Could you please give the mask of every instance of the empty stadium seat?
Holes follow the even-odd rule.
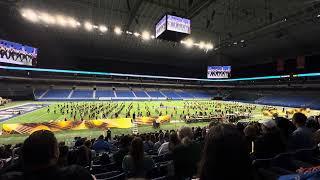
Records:
[[[130,98],[134,98],[135,97],[133,93],[132,92],[132,91],[127,90],[129,91],[121,90],[116,90],[118,91],[114,91],[116,92],[116,96],[119,97]]]
[[[173,91],[161,91],[167,98],[172,99],[182,99],[182,97],[175,92]]]
[[[36,98],[38,98],[42,96],[47,90],[41,89],[36,89],[34,92],[35,99]]]
[[[115,97],[114,92],[111,90],[96,90],[96,98],[100,98],[105,97],[110,98],[111,97]]]
[[[48,91],[42,98],[43,99],[64,99],[68,97],[71,92],[71,90],[61,89],[52,89]]]
[[[72,99],[92,99],[93,97],[93,90],[74,90],[71,96]]]
[[[166,97],[162,94],[161,93],[160,91],[147,91],[147,93],[150,97],[155,98],[164,98]]]
[[[135,96],[138,98],[149,98],[149,97],[146,93],[145,91],[134,91]]]

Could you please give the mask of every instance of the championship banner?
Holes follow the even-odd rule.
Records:
[[[278,58],[277,61],[277,71],[284,71],[284,59],[282,58]]]
[[[297,69],[304,69],[305,67],[305,56],[298,56],[296,60],[297,64]]]
[[[132,122],[132,118],[119,118],[115,119],[102,119],[94,120],[74,121],[70,120],[66,121],[58,121],[52,122],[34,123],[12,124],[2,124],[2,135],[17,134],[30,134],[36,131],[41,130],[49,130],[53,132],[68,130],[75,130],[94,129],[98,129],[105,130],[109,128],[133,128]],[[161,123],[170,122],[172,116],[161,116],[157,117],[140,117],[136,119],[137,125],[152,125],[154,121],[160,122]]]

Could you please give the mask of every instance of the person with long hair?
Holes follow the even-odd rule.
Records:
[[[199,171],[199,176],[200,180],[219,179],[227,180],[240,179],[244,179],[249,180],[253,179],[252,176],[251,165],[248,151],[247,150],[245,137],[239,131],[236,126],[229,124],[223,124],[212,127],[208,132],[200,164]]]
[[[144,148],[142,139],[140,137],[136,137],[132,140],[130,148],[129,155],[126,155],[123,160],[122,165],[123,170],[129,174],[129,176],[134,177],[145,177],[148,171],[149,171],[154,167],[154,163],[152,159],[144,154]]]

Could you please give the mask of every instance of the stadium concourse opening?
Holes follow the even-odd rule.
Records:
[[[14,1],[0,1],[1,26],[0,31],[0,180],[26,180],[93,179],[113,180],[136,179],[169,180],[227,180],[320,179],[320,60],[320,25],[320,1],[269,1],[177,0],[165,1],[143,0],[92,1],[74,0],[55,1],[32,0]]]

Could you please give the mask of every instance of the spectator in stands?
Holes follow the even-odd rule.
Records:
[[[89,148],[84,145],[80,146],[77,150],[76,157],[76,164],[79,165],[83,167],[90,167],[91,165],[92,156],[91,151]]]
[[[63,144],[59,144],[59,154],[58,165],[59,167],[63,167],[68,166],[68,159],[69,147]]]
[[[87,140],[84,142],[84,146],[85,146],[89,149],[91,154],[91,158],[93,158],[97,155],[96,154],[95,150],[92,149],[92,144],[91,140]]]
[[[319,129],[314,133],[313,137],[314,143],[319,146],[320,142],[320,129]]]
[[[261,124],[262,134],[258,136],[254,143],[254,155],[258,158],[270,158],[276,155],[285,151],[286,150],[286,146],[283,138],[279,130],[276,126],[276,124],[274,120],[269,120],[265,121]]]
[[[129,174],[129,176],[136,177],[140,177],[142,178],[146,176],[147,172],[151,170],[154,166],[154,163],[152,159],[144,154],[143,142],[141,138],[137,137],[132,140],[130,148],[130,152],[129,155],[126,155],[123,160],[122,165],[123,170]]]
[[[110,146],[108,142],[104,141],[104,137],[105,136],[101,135],[99,137],[93,145],[92,148],[94,150],[97,152],[106,152],[110,150]]]
[[[173,153],[174,148],[180,144],[180,139],[179,141],[178,134],[175,132],[171,132],[169,136],[168,142],[163,143],[159,148],[158,151],[158,155],[163,155],[169,153]]]
[[[129,149],[131,138],[130,139],[129,135],[127,135],[122,137],[121,136],[120,142],[119,149],[118,151],[114,153],[113,158],[114,162],[115,162],[117,167],[119,168],[117,169],[121,169],[122,167],[122,162],[125,156],[129,153]]]
[[[150,134],[148,134],[145,136],[145,140],[143,141],[144,147],[144,151],[147,152],[148,152],[154,149],[154,144],[151,140],[151,138]]]
[[[307,119],[306,123],[306,127],[308,128],[313,132],[314,132],[320,128],[318,123],[315,118],[311,117]]]
[[[293,123],[287,119],[283,117],[277,117],[275,120],[276,124],[279,129],[281,134],[285,141],[286,142],[288,141],[289,137],[293,131],[294,131],[295,127]]]
[[[107,131],[107,136],[106,136],[109,142],[111,139],[111,131],[109,127]]]
[[[164,136],[164,134],[162,133],[160,133],[158,139],[159,140],[155,143],[154,148],[157,152],[158,150],[163,143],[165,143]]]
[[[252,177],[251,164],[249,156],[246,145],[245,137],[237,130],[236,126],[228,124],[220,124],[210,129],[207,136],[202,157],[199,169],[199,174],[200,180],[221,179],[226,180],[243,179],[248,180],[253,179]]]
[[[236,126],[239,131],[239,132],[243,133],[244,131],[245,125],[243,123],[239,122],[238,123],[237,121]]]
[[[293,122],[297,129],[293,132],[289,140],[289,149],[294,150],[306,148],[311,148],[315,145],[312,136],[312,131],[308,128],[304,125],[306,125],[307,117],[302,113],[295,113],[292,118]]]
[[[196,174],[199,161],[200,161],[200,152],[201,154],[200,144],[194,141],[193,140],[193,135],[192,131],[190,127],[181,127],[181,128],[178,134],[181,141],[181,144],[175,147],[173,151],[173,160],[175,176],[178,180],[179,179],[189,178]]]
[[[59,150],[57,141],[53,133],[49,131],[45,130],[41,130],[33,133],[25,140],[23,146],[22,150],[23,168],[23,172],[11,172],[3,175],[0,179],[5,179],[13,180],[17,179],[32,180],[43,180],[72,179],[89,180],[93,178],[88,171],[78,166],[73,166],[65,168],[58,168],[57,165],[59,154]]]
[[[252,152],[253,151],[253,147],[252,145],[255,140],[259,134],[259,130],[258,130],[256,125],[252,124],[250,124],[246,126],[243,131],[245,136],[246,141],[248,149],[248,152]]]

